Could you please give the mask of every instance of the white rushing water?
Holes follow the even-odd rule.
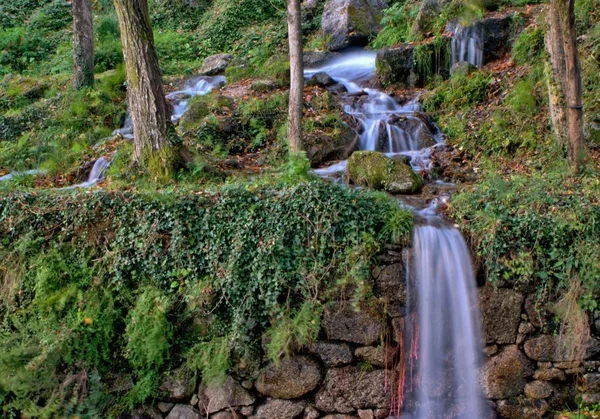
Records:
[[[166,97],[172,105],[173,109],[171,117],[171,121],[175,123],[179,121],[188,108],[190,99],[195,96],[202,96],[209,93],[213,90],[224,85],[226,80],[224,76],[199,76],[187,80],[181,89],[168,93]],[[113,135],[121,135],[124,139],[133,140],[133,125],[130,113],[128,110],[123,126],[113,132]]]
[[[481,364],[480,347],[480,324],[476,293],[476,285],[469,250],[462,236],[458,230],[444,221],[437,213],[439,205],[446,205],[447,197],[440,200],[434,200],[430,206],[416,213],[417,223],[414,230],[413,245],[413,255],[409,268],[413,275],[408,275],[408,294],[416,293],[415,303],[408,307],[408,319],[416,312],[418,320],[418,333],[407,334],[407,339],[416,339],[419,354],[413,358],[415,362],[413,376],[406,379],[416,383],[412,396],[414,400],[413,407],[407,411],[405,416],[418,419],[445,418],[476,419],[485,417],[488,408],[482,394],[478,380],[478,369]]]
[[[89,175],[87,180],[81,183],[64,188],[63,189],[83,188],[87,188],[92,186],[103,180],[107,170],[110,165],[110,161],[105,157],[100,157],[94,164]]]
[[[23,171],[15,171],[3,176],[0,176],[0,181],[6,181],[19,177],[27,176],[31,176],[41,174],[45,174],[46,172],[45,170],[35,169],[31,170]]]
[[[348,93],[343,108],[344,112],[354,117],[359,123],[359,149],[379,151],[385,153],[390,157],[407,156],[411,158],[411,165],[415,171],[427,170],[431,167],[430,150],[443,142],[440,133],[421,112],[417,97],[402,104],[391,96],[376,89],[365,87],[375,76],[376,51],[351,50],[319,67],[305,70],[305,78],[309,78],[320,72],[324,72],[347,89]],[[332,180],[346,169],[345,161],[332,166],[313,171],[318,175]]]
[[[483,38],[484,36],[482,23],[476,23],[469,26],[463,26],[457,22],[452,22],[447,25],[446,31],[452,33],[451,50],[451,62],[452,66],[459,62],[467,62],[479,68],[483,67]]]

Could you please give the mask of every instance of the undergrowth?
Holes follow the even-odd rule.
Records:
[[[64,416],[72,399],[81,401],[76,404],[112,417],[136,404],[159,396],[158,389],[163,374],[183,367],[206,381],[220,379],[232,367],[238,375],[251,375],[260,362],[258,355],[263,333],[270,335],[269,354],[274,360],[292,348],[312,342],[319,328],[319,314],[323,305],[338,298],[340,290],[355,295],[356,304],[365,304],[370,294],[366,286],[373,255],[387,239],[406,240],[412,227],[411,215],[383,194],[352,191],[316,180],[300,184],[226,186],[217,193],[190,194],[175,192],[152,194],[113,192],[74,193],[64,192],[15,193],[0,195],[0,345],[7,350],[0,354],[0,409],[7,415],[20,413],[29,417]],[[114,385],[114,375],[133,383],[131,389],[112,395],[111,412],[102,411]],[[294,176],[306,175],[307,163],[294,160]]]

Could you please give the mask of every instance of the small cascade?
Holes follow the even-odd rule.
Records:
[[[433,202],[429,207],[415,213],[419,223],[415,227],[413,241],[413,256],[409,269],[413,275],[408,275],[408,295],[416,295],[409,299],[408,318],[417,318],[418,325],[412,324],[406,329],[406,340],[413,346],[416,338],[418,349],[418,356],[410,358],[407,362],[411,367],[405,369],[406,380],[417,383],[407,397],[411,399],[410,407],[406,407],[402,417],[425,419],[430,418],[455,418],[474,419],[486,417],[487,407],[478,382],[478,369],[480,365],[480,343],[479,318],[476,295],[476,284],[468,247],[459,231],[445,222],[437,213],[438,206],[446,204],[443,200]]]
[[[171,102],[173,109],[171,117],[171,121],[175,123],[179,121],[183,115],[187,110],[190,99],[195,96],[202,96],[209,93],[213,90],[224,85],[226,80],[224,76],[216,76],[212,77],[206,76],[191,78],[185,84],[182,89],[171,92],[165,98]],[[113,135],[119,135],[128,140],[133,140],[133,124],[131,116],[128,110],[123,126],[119,129],[113,131]]]
[[[484,37],[483,26],[479,22],[469,26],[463,26],[457,22],[450,22],[445,30],[453,34],[451,44],[451,64],[453,67],[456,63],[463,62],[467,62],[479,68],[483,67],[483,41]]]
[[[376,51],[351,50],[319,67],[305,70],[305,78],[309,78],[318,73],[323,72],[345,87],[348,93],[344,99],[343,110],[358,122],[359,142],[359,149],[379,151],[393,157],[403,155],[411,157],[411,166],[417,171],[430,169],[430,148],[442,143],[442,137],[437,129],[422,112],[417,97],[401,104],[391,96],[375,89],[366,87],[375,74]],[[345,171],[345,164],[338,164],[324,169],[320,169],[314,172],[327,178],[332,178],[334,174]]]
[[[81,188],[87,188],[94,185],[100,181],[104,179],[104,177],[106,170],[110,165],[110,160],[104,157],[100,157],[94,164],[90,173],[88,177],[87,181],[66,188],[64,189]]]
[[[7,181],[14,178],[24,176],[30,176],[42,174],[46,174],[46,170],[34,169],[33,170],[19,171],[12,172],[6,175],[2,176],[0,176],[0,181]]]
[[[187,110],[189,103],[189,99],[195,96],[202,96],[208,94],[213,90],[225,84],[226,80],[224,76],[215,76],[213,77],[205,76],[191,79],[186,83],[182,89],[167,94],[166,97],[173,105],[173,111],[171,117],[172,122],[177,122]]]

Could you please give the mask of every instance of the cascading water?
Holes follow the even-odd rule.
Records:
[[[416,299],[409,306],[408,319],[416,312],[418,321],[418,333],[409,333],[408,338],[417,340],[418,354],[414,367],[414,377],[408,378],[418,383],[412,395],[414,400],[413,407],[406,412],[409,417],[422,418],[450,418],[473,419],[485,417],[487,407],[480,389],[477,372],[480,365],[480,344],[479,319],[476,295],[476,285],[468,248],[460,232],[448,224],[437,214],[438,201],[434,200],[431,206],[415,214],[418,220],[414,230],[413,245],[413,257],[409,268],[414,276],[408,280],[409,294],[416,293]]]
[[[212,77],[206,76],[199,76],[191,79],[187,81],[182,89],[171,92],[165,98],[171,102],[173,109],[171,117],[172,122],[177,122],[187,110],[191,98],[195,96],[202,96],[223,85],[226,80],[224,76],[216,76]],[[121,135],[124,139],[133,140],[133,122],[128,111],[122,127],[114,131],[112,135]]]
[[[437,213],[439,202],[435,201],[428,207],[419,211],[413,208],[418,221],[414,231],[414,255],[409,267],[413,274],[408,273],[408,312],[403,321],[406,339],[399,345],[398,374],[392,380],[396,386],[392,402],[392,415],[419,419],[465,418],[476,419],[485,417],[487,408],[478,383],[479,350],[480,340],[478,311],[475,295],[475,281],[468,249],[459,231],[448,225]],[[431,166],[431,150],[443,143],[438,131],[420,112],[420,107],[416,99],[401,105],[392,97],[374,89],[363,88],[375,74],[375,53],[364,51],[358,52],[352,51],[319,68],[306,70],[305,78],[323,71],[348,90],[343,110],[359,121],[359,145],[360,149],[386,152],[388,156],[408,155],[414,170],[428,170]],[[460,60],[472,58],[475,65],[482,65],[482,57],[476,58],[478,44],[475,40],[465,41],[466,53],[461,52],[461,40],[456,42]],[[345,172],[348,161],[342,161],[323,169],[314,170],[316,174],[329,179],[335,178],[336,173]],[[469,30],[464,33],[474,35],[476,30]]]
[[[318,73],[323,72],[345,87],[348,92],[343,108],[344,112],[354,117],[359,123],[359,149],[381,151],[392,157],[400,155],[410,156],[413,169],[420,171],[429,169],[431,148],[442,142],[441,136],[436,128],[420,113],[421,109],[417,98],[401,104],[389,95],[375,89],[363,87],[375,76],[376,51],[352,50],[318,68],[305,70],[305,77],[309,78]],[[346,167],[345,162],[315,171],[320,176],[331,178],[337,173],[344,172]]]
[[[45,170],[35,169],[31,170],[28,170],[20,172],[12,172],[3,176],[0,176],[0,181],[7,181],[14,178],[21,176],[31,176],[41,174],[45,174],[46,172]]]
[[[446,31],[452,33],[452,37],[451,46],[452,66],[459,62],[467,62],[479,68],[483,67],[483,37],[484,39],[483,26],[479,22],[469,26],[463,26],[457,22],[452,22],[447,25]]]
[[[90,173],[86,181],[69,187],[63,188],[64,189],[83,188],[87,188],[92,186],[104,179],[104,177],[106,170],[110,165],[110,160],[104,157],[100,157],[94,164]]]

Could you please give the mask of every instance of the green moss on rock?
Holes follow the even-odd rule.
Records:
[[[381,153],[373,151],[357,151],[350,158],[348,162],[348,172],[352,180],[357,184],[380,190],[384,190],[391,193],[398,194],[417,193],[423,188],[423,181],[410,167],[405,159],[393,159],[388,157]]]

